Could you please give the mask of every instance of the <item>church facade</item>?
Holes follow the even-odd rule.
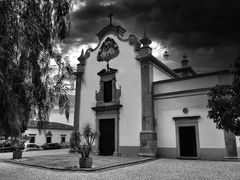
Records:
[[[212,120],[207,117],[208,112],[207,105],[207,94],[210,88],[218,84],[225,84],[230,83],[230,75],[228,71],[222,71],[204,74],[197,74],[188,64],[188,60],[184,57],[181,68],[173,70],[168,67],[152,55],[152,50],[149,46],[151,41],[146,34],[140,40],[134,35],[125,36],[125,30],[120,26],[116,26],[111,23],[102,29],[97,35],[99,39],[97,47],[93,49],[89,49],[85,52],[82,51],[76,73],[76,82],[75,109],[74,122],[75,130],[81,130],[87,124],[100,133],[95,142],[95,153],[101,155],[129,155],[156,156],[164,158],[176,158],[209,159],[220,160],[226,158],[237,159],[236,138],[233,134],[218,130]]]

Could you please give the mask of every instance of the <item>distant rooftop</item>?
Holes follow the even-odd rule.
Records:
[[[56,122],[48,122],[46,129],[50,129],[65,130],[73,130],[73,126],[69,125]],[[29,128],[37,128],[37,121],[35,121],[31,120],[30,122],[29,120],[28,127]]]

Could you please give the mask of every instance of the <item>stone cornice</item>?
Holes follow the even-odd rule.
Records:
[[[178,81],[191,79],[204,77],[216,75],[227,74],[231,75],[229,74],[231,74],[230,70],[221,70],[223,71],[209,72],[211,73],[198,74],[193,76],[179,77],[174,79],[170,79],[159,81],[152,82],[155,84],[160,84],[165,83]]]
[[[172,70],[168,67],[155,57],[151,54],[148,55],[143,57],[137,57],[136,59],[140,61],[149,61],[164,71],[170,75],[175,78],[179,78],[179,76]]]
[[[93,107],[92,108],[93,110],[97,112],[102,112],[107,111],[118,110],[123,106],[120,104],[116,105],[106,106],[101,106],[97,107],[99,106]]]
[[[206,93],[213,87],[209,87],[205,88],[191,89],[188,90],[178,91],[164,93],[156,94],[153,95],[154,98],[158,98],[162,97],[171,96],[171,97],[175,95],[189,94],[192,93],[206,92]]]
[[[176,121],[183,120],[191,120],[195,119],[195,120],[200,118],[200,116],[198,115],[194,116],[183,116],[173,117],[172,119]]]

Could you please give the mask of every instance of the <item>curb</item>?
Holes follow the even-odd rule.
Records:
[[[52,170],[62,171],[79,172],[95,172],[103,170],[110,170],[116,167],[120,167],[119,168],[127,166],[135,165],[144,163],[156,160],[158,158],[146,158],[148,159],[139,160],[123,163],[110,165],[108,166],[99,167],[87,168],[66,168],[68,167],[58,168],[54,167],[46,166],[31,164],[27,164],[23,162],[20,162],[16,160],[1,160],[2,162],[21,165],[32,167],[41,168]]]

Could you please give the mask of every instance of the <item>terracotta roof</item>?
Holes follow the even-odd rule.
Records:
[[[56,122],[48,122],[48,124],[46,128],[47,129],[51,129],[66,130],[73,130],[73,126],[69,125]],[[29,128],[37,128],[37,121],[32,121],[34,120],[30,121],[29,120],[28,127]]]
[[[176,73],[185,73],[191,75],[197,75],[196,71],[190,66],[182,68],[178,68],[172,70]]]

